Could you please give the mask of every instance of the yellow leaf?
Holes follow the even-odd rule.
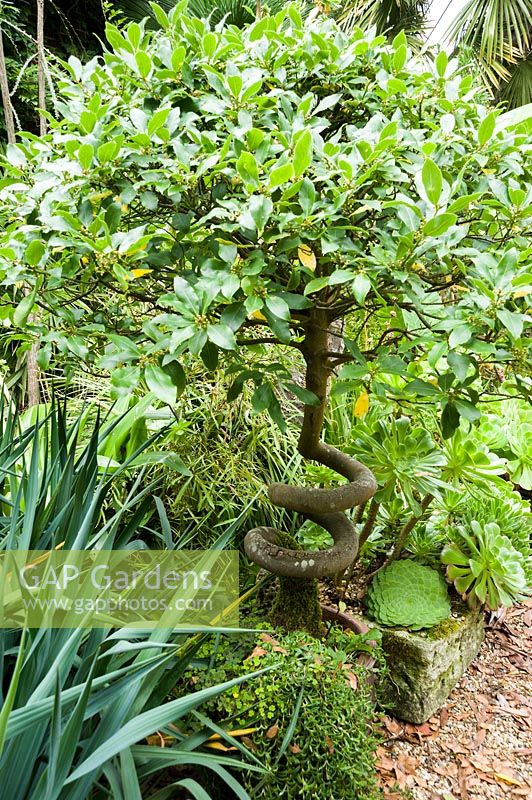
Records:
[[[131,275],[133,279],[141,278],[142,277],[153,272],[153,270],[152,269],[142,268],[136,268],[131,271]]]
[[[501,781],[508,784],[518,786],[524,785],[519,781],[508,775],[503,773],[494,773],[494,776]]]
[[[256,310],[251,312],[248,316],[249,319],[254,319],[263,321],[267,321],[267,320],[263,313],[259,310]]]
[[[527,296],[532,290],[532,287],[528,286],[520,289],[514,292],[513,297],[515,299],[516,299]]]
[[[364,390],[359,396],[356,401],[354,407],[354,416],[357,418],[362,418],[367,412],[369,408],[369,398],[368,393]]]
[[[255,726],[251,728],[249,728],[234,730],[227,731],[227,735],[234,737],[244,736],[257,731],[258,730]],[[215,733],[209,737],[208,742],[217,741],[221,739],[221,734]]]
[[[238,749],[233,746],[228,746],[230,747],[224,745],[219,742],[207,742],[204,746],[211,749],[218,750],[224,752],[236,751]]]
[[[311,270],[311,271],[315,271],[316,267],[316,257],[314,253],[311,248],[307,245],[300,245],[298,249],[298,256],[300,261],[303,266]]]

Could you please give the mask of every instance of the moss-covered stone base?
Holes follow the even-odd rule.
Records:
[[[469,665],[477,655],[484,636],[484,626],[482,614],[465,609],[434,628],[425,631],[413,632],[402,629],[381,628],[383,636],[382,643],[388,669],[388,673],[380,690],[380,700],[398,718],[418,724],[423,723],[441,707]],[[375,628],[375,623],[367,622]]]
[[[322,633],[322,621],[317,579],[307,579],[278,576],[278,586],[270,615],[270,621],[276,627],[280,627],[288,631],[304,631],[318,638]],[[278,532],[277,537],[277,545],[291,549],[300,549],[297,540],[289,534]]]
[[[270,615],[270,620],[275,627],[281,627],[288,631],[304,631],[316,637],[320,636],[322,632],[321,615],[318,593],[318,584],[316,580],[290,578],[279,576],[279,586]]]

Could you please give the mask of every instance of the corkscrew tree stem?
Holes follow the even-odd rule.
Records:
[[[302,456],[328,467],[346,478],[348,482],[333,488],[309,488],[276,483],[269,486],[268,495],[274,505],[302,514],[327,530],[333,538],[333,545],[325,550],[307,551],[282,546],[282,539],[275,528],[261,527],[248,531],[244,544],[246,553],[250,559],[264,568],[280,576],[311,580],[343,571],[353,562],[358,550],[358,540],[355,527],[344,512],[369,500],[376,493],[377,486],[374,476],[364,465],[321,440],[328,393],[328,383],[331,372],[328,356],[328,331],[331,320],[325,310],[313,309],[309,316],[304,341],[301,348],[306,362],[305,387],[317,397],[316,405],[305,405],[298,449]],[[298,620],[291,627],[309,629],[304,620]]]

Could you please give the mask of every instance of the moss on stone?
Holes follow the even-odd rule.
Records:
[[[294,578],[285,576],[278,576],[279,585],[270,615],[270,621],[276,627],[280,627],[288,631],[304,631],[318,638],[322,633],[322,621],[317,579]],[[294,537],[284,532],[277,532],[276,544],[283,548],[301,550],[300,545]]]
[[[437,625],[425,631],[426,637],[433,640],[446,638],[459,630],[463,624],[463,618],[457,618],[449,617]]]

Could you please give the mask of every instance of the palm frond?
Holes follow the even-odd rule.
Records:
[[[517,63],[512,70],[509,80],[501,86],[498,98],[511,108],[517,108],[532,103],[532,56]]]
[[[532,48],[532,32],[530,0],[469,0],[452,22],[447,32],[448,38],[458,46],[471,48],[480,66],[484,81],[493,95],[514,107],[524,98],[523,102],[528,102],[532,88],[532,71],[529,66],[530,52]]]
[[[135,20],[139,21],[145,18],[153,18],[154,16],[150,5],[149,0],[112,0],[111,5],[114,10],[120,12],[125,17],[130,20]],[[177,0],[158,0],[158,4],[167,12],[171,10],[176,4]]]
[[[339,16],[339,23],[344,30],[351,30],[356,26],[366,29],[374,26],[378,34],[385,33],[391,38],[403,30],[410,39],[419,39],[422,35],[427,24],[427,14],[430,4],[428,0],[353,0],[343,6]]]

